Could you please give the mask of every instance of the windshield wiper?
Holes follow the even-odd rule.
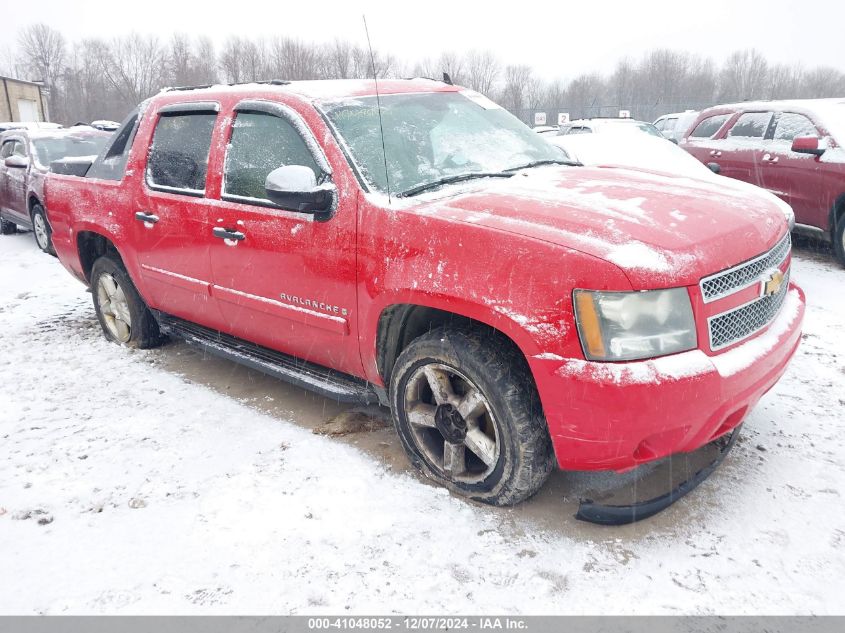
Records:
[[[413,187],[397,195],[397,197],[409,197],[430,189],[447,184],[454,183],[479,178],[491,178],[495,177],[502,178],[507,178],[513,175],[508,169],[506,172],[474,172],[444,177],[434,181]]]
[[[584,166],[581,162],[562,159],[547,159],[543,160],[538,160],[522,165],[506,169],[505,172],[513,172],[518,170],[531,168],[539,166],[555,164],[577,167]]]

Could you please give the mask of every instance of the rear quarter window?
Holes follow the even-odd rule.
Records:
[[[118,181],[123,178],[130,151],[138,125],[139,113],[134,111],[115,133],[104,151],[92,165],[85,177],[91,178]]]
[[[695,128],[689,136],[693,138],[712,138],[722,127],[732,115],[730,113],[726,114],[723,114],[711,116],[701,121]]]

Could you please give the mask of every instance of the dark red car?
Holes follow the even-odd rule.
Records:
[[[781,376],[800,341],[804,294],[789,278],[791,258],[788,220],[772,197],[725,188],[708,181],[613,168],[589,168],[568,162],[558,150],[494,103],[475,92],[428,80],[379,81],[380,98],[372,81],[334,81],[171,90],[151,98],[125,123],[83,177],[50,173],[45,186],[54,244],[61,263],[92,290],[95,310],[107,339],[139,348],[157,345],[161,331],[339,400],[389,405],[400,440],[416,468],[462,495],[497,504],[516,503],[538,490],[554,465],[569,469],[622,470],[726,437]]]
[[[751,102],[713,107],[701,112],[679,145],[704,163],[718,167],[720,174],[742,180],[769,190],[792,206],[796,217],[796,229],[812,232],[832,241],[836,258],[845,266],[845,99],[824,99],[769,102]]]
[[[46,252],[53,253],[51,238],[51,228],[44,212],[43,185],[45,175],[49,170],[52,161],[69,157],[96,157],[111,134],[86,127],[80,128],[38,130],[14,129],[0,134],[0,234],[14,233],[18,226],[32,230],[39,248]]]

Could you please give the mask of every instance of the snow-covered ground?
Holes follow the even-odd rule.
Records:
[[[598,528],[555,517],[554,505],[544,521],[518,509],[502,511],[465,503],[349,443],[312,434],[292,415],[289,420],[189,379],[164,366],[176,347],[136,353],[103,341],[86,291],[52,258],[37,251],[30,234],[0,237],[0,613],[359,613],[392,611],[408,613],[845,613],[845,273],[826,258],[798,251],[793,276],[804,286],[809,300],[805,340],[787,375],[747,419],[743,441],[707,483],[658,517],[626,528]]]

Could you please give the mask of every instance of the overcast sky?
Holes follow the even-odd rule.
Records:
[[[845,68],[845,40],[842,35],[845,22],[845,3],[841,0],[792,0],[744,1],[710,0],[699,4],[682,0],[625,2],[609,0],[503,2],[417,1],[348,0],[199,2],[188,0],[146,0],[131,3],[97,0],[3,0],[3,27],[0,31],[0,50],[14,45],[19,28],[40,20],[60,30],[72,40],[88,36],[107,37],[132,31],[168,36],[176,30],[193,35],[207,34],[220,43],[230,34],[265,36],[279,34],[323,42],[339,37],[364,43],[361,15],[366,12],[374,47],[394,54],[406,61],[435,56],[444,50],[493,49],[505,63],[528,63],[544,79],[568,79],[582,72],[609,71],[621,56],[637,57],[646,50],[657,47],[681,49],[713,57],[719,62],[736,48],[757,47],[772,61]]]

